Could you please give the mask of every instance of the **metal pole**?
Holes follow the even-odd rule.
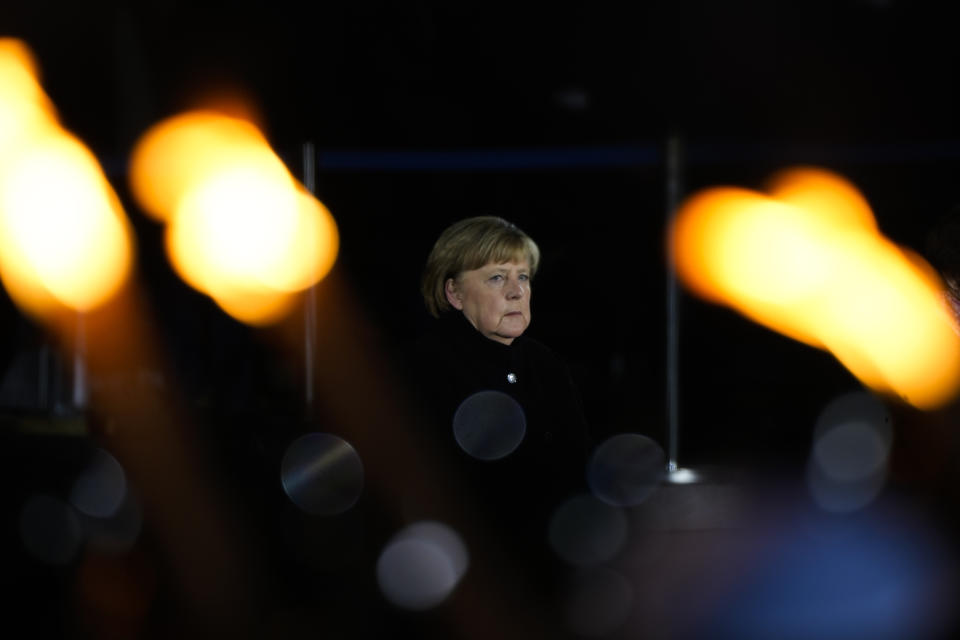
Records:
[[[50,366],[50,349],[45,342],[40,348],[38,356],[38,375],[37,379],[38,385],[38,389],[37,400],[39,407],[45,411],[49,411],[51,407],[50,396],[50,381],[51,377]]]
[[[305,372],[304,395],[305,407],[308,415],[312,416],[314,407],[315,363],[316,334],[317,328],[316,301],[316,286],[314,285],[306,291],[304,303],[304,360]],[[305,187],[311,194],[315,195],[316,189],[316,181],[315,152],[313,143],[305,142],[302,149],[303,157],[303,182]]]
[[[666,391],[668,434],[668,472],[676,472],[679,468],[678,460],[679,440],[679,354],[678,287],[673,262],[672,249],[667,245],[666,311],[667,324],[666,329]],[[681,173],[682,169],[682,151],[680,137],[675,134],[668,138],[666,148],[666,185],[667,227],[671,224],[682,197]]]
[[[86,409],[88,401],[88,385],[86,365],[86,345],[84,315],[79,312],[76,317],[76,324],[74,356],[73,395],[72,393],[73,404],[76,409],[82,410]]]

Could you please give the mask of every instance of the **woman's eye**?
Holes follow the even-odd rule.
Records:
[[[529,279],[529,275],[527,274],[520,274],[519,279],[522,281],[528,281]]]
[[[496,274],[490,277],[490,281],[495,281],[497,282],[503,279],[503,276],[499,274]]]

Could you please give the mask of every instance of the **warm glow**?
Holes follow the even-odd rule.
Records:
[[[865,384],[878,391],[893,393],[919,408],[934,408],[952,399],[960,382],[960,344],[953,320],[944,305],[940,285],[931,268],[916,255],[905,252],[881,235],[864,197],[845,179],[825,171],[805,168],[784,172],[776,177],[769,195],[733,188],[713,188],[694,195],[679,210],[670,230],[671,249],[679,278],[695,293],[713,302],[730,306],[753,320],[793,338],[830,351]]]
[[[339,233],[332,214],[322,203],[301,187],[297,194],[298,213],[291,241],[287,248],[262,276],[264,283],[273,288],[284,291],[295,291],[307,288],[325,276],[332,268],[337,256],[339,245]]]
[[[295,181],[252,123],[206,110],[179,115],[155,126],[139,141],[132,158],[131,183],[135,195],[149,215],[167,223],[166,245],[172,265],[188,284],[212,297],[228,314],[246,323],[261,325],[278,321],[298,300],[295,294],[315,284],[332,268],[338,249],[338,231],[328,210]]]
[[[54,107],[40,85],[36,63],[28,47],[20,40],[9,38],[0,38],[0,154],[7,155],[10,151],[8,146],[14,142],[28,138],[48,130],[56,126],[56,115]]]
[[[218,306],[235,319],[254,326],[266,326],[276,323],[290,313],[300,300],[299,296],[260,288],[258,289],[245,289],[233,291],[219,291],[212,297]]]
[[[0,276],[14,301],[23,309],[37,316],[47,316],[63,307],[88,312],[113,296],[124,282],[132,264],[132,236],[120,204],[93,154],[79,141],[58,125],[54,111],[36,78],[36,66],[26,46],[20,41],[0,38]]]
[[[62,303],[76,310],[88,310],[100,304],[116,291],[127,275],[130,266],[131,248],[129,233],[117,200],[94,158],[82,144],[65,135],[38,140],[19,154],[16,161],[0,170],[0,228],[6,244],[17,244],[21,257],[48,291]]]
[[[243,166],[275,176],[285,174],[285,168],[271,150],[262,134],[250,122],[209,111],[196,111],[172,117],[151,128],[136,144],[130,163],[130,178],[132,190],[145,212],[160,220],[168,220],[177,209],[180,199],[195,186],[227,167]]]
[[[209,175],[206,180],[185,194],[170,226],[174,238],[182,232],[198,235],[189,244],[204,252],[207,266],[214,271],[209,277],[224,277],[243,280],[255,279],[273,264],[293,241],[298,212],[295,192],[290,180],[280,181],[264,173],[242,167],[230,167],[218,173]]]

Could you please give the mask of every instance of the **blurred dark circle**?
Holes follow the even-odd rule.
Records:
[[[812,464],[808,466],[806,478],[809,492],[814,502],[825,511],[835,513],[849,513],[867,507],[880,497],[886,482],[886,474],[875,474],[851,481],[841,482],[824,474],[817,465]]]
[[[611,437],[601,444],[593,453],[588,463],[587,478],[592,493],[598,498],[614,506],[635,506],[645,501],[658,487],[666,476],[666,457],[662,448],[651,438],[639,434],[623,433]]]
[[[551,518],[548,529],[548,536],[551,547],[559,556],[572,565],[583,567],[594,566],[610,560],[622,549],[627,539],[628,527],[627,519],[621,508],[613,506],[591,495],[583,494],[572,497],[559,507]]]
[[[855,391],[839,396],[826,405],[819,415],[814,432],[814,439],[807,470],[807,482],[812,499],[823,509],[830,512],[850,512],[866,507],[880,495],[886,483],[888,461],[892,439],[892,420],[888,409],[878,397],[866,391]]]
[[[44,563],[54,565],[64,565],[73,561],[82,543],[82,530],[79,520],[71,507],[58,499],[44,495],[33,495],[25,502],[21,511],[19,522],[21,539],[29,553]]]
[[[453,420],[453,430],[455,439],[460,447],[471,456],[483,460],[497,460],[513,453],[523,440],[526,430],[526,420],[524,412],[519,403],[506,393],[488,390],[476,393],[470,396],[458,407]]]
[[[429,521],[411,525],[396,535],[383,550],[377,562],[377,582],[384,597],[395,606],[412,611],[421,611],[433,608],[448,598],[466,571],[468,564],[468,553],[459,535],[452,529],[441,523]]]
[[[887,407],[879,397],[867,391],[853,391],[838,396],[829,402],[820,412],[814,430],[817,436],[844,424],[855,423],[865,423],[869,425],[882,437],[888,441],[892,438],[892,417]]]
[[[814,443],[812,458],[824,474],[840,482],[851,482],[876,474],[884,469],[889,453],[889,444],[873,426],[864,422],[849,422],[835,427],[818,435]]]
[[[126,498],[127,490],[126,476],[119,462],[109,453],[101,449],[95,449],[86,467],[74,482],[70,495],[70,502],[82,514],[97,518],[109,518],[118,511]]]
[[[350,509],[360,497],[364,483],[364,469],[361,459],[353,447],[340,437],[326,433],[309,433],[298,438],[288,446],[281,463],[281,479],[284,490],[292,502],[302,510],[312,515],[335,515]]]
[[[422,521],[409,525],[397,535],[396,540],[413,538],[425,541],[436,545],[448,557],[458,579],[466,572],[469,564],[469,555],[466,547],[459,534],[450,527],[440,522],[434,521]]]

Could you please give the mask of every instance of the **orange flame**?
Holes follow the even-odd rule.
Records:
[[[0,143],[5,146],[49,129],[57,127],[57,117],[54,107],[40,85],[38,67],[31,51],[24,42],[11,38],[0,38]]]
[[[193,111],[165,120],[148,131],[136,145],[131,162],[131,187],[146,213],[167,224],[166,241],[168,255],[175,269],[188,284],[210,296],[228,313],[242,322],[259,325],[275,322],[292,308],[297,293],[320,281],[333,266],[340,241],[336,225],[328,210],[293,178],[257,128],[249,121],[210,111]]]
[[[678,276],[692,292],[712,302],[727,305],[751,319],[806,344],[828,350],[866,385],[880,392],[896,394],[914,406],[930,410],[952,400],[960,383],[960,344],[956,324],[944,302],[942,286],[932,269],[918,256],[896,246],[880,234],[868,203],[854,186],[841,177],[820,169],[801,168],[784,171],[773,179],[768,195],[737,188],[712,188],[693,195],[680,208],[669,230],[669,244]]]
[[[55,111],[38,81],[35,62],[27,46],[19,40],[0,39],[0,277],[14,301],[27,312],[46,318],[65,307],[87,312],[113,297],[128,277],[133,257],[133,236],[119,201],[91,151],[58,124]]]

